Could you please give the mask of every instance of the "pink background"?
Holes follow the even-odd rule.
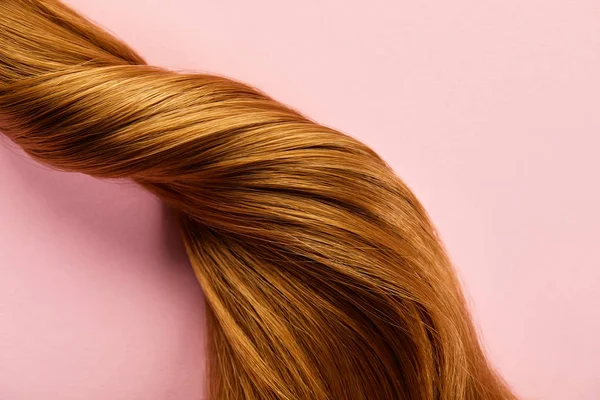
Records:
[[[599,254],[600,192],[598,185],[600,112],[600,4],[594,0],[520,0],[390,1],[307,0],[294,2],[273,0],[233,1],[162,0],[70,0],[71,4],[124,39],[155,65],[217,73],[248,81],[321,122],[349,133],[375,148],[414,190],[433,217],[458,268],[491,359],[523,399],[600,399],[600,258]],[[126,182],[105,182],[42,168],[0,139],[0,398],[8,400],[117,400],[200,399],[203,392],[203,297],[184,255],[170,216],[154,198]]]

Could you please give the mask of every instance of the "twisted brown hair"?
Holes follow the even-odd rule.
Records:
[[[352,137],[315,122],[248,85],[222,77],[203,74],[179,73],[147,65],[133,50],[59,2],[51,0],[0,0],[0,129],[32,157],[61,170],[82,172],[100,178],[130,178],[152,192],[177,211],[188,255],[208,302],[210,399],[370,399],[515,399],[488,363],[480,345],[450,261],[427,214],[415,196],[374,151]]]

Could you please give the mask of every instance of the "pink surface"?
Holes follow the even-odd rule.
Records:
[[[597,240],[600,223],[599,155],[600,96],[600,8],[595,0],[541,0],[519,1],[459,0],[450,2],[384,1],[185,1],[70,0],[71,4],[122,37],[155,65],[220,73],[250,82],[317,119],[361,139],[380,152],[414,190],[432,215],[460,272],[491,359],[524,399],[600,399],[600,373],[600,259]],[[203,392],[203,299],[167,214],[155,199],[127,183],[103,182],[79,175],[54,172],[36,165],[2,141],[0,154],[0,400],[199,399]]]

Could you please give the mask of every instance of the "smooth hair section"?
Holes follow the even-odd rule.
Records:
[[[516,398],[486,359],[455,272],[436,230],[417,198],[378,154],[355,138],[318,123],[245,83],[209,74],[182,73],[148,65],[134,50],[60,2],[51,0],[0,0],[0,130],[37,161],[61,170],[79,172],[99,178],[126,178],[138,183],[175,210],[190,262],[205,295],[208,315],[209,396],[211,400],[265,399],[298,400],[471,400],[482,399],[507,400]]]

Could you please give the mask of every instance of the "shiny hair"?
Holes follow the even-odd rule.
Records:
[[[514,395],[487,361],[451,262],[431,220],[417,198],[377,153],[356,139],[314,121],[247,84],[215,75],[176,72],[149,65],[131,48],[60,2],[51,0],[0,0],[0,130],[36,160],[60,170],[81,172],[99,178],[129,178],[156,195],[177,213],[180,229],[191,264],[205,294],[208,319],[208,378],[210,399],[328,399],[410,399],[516,399]]]

